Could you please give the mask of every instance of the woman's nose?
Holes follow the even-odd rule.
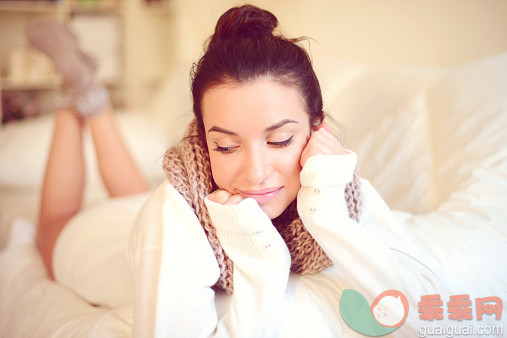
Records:
[[[252,149],[247,152],[247,158],[244,164],[244,171],[246,178],[250,184],[255,185],[261,185],[266,179],[269,175],[271,166],[270,161],[269,155],[264,153],[257,149]]]

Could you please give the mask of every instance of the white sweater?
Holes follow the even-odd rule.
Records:
[[[221,337],[260,337],[331,336],[356,335],[341,319],[339,304],[341,292],[347,288],[356,290],[364,295],[369,304],[382,292],[389,289],[400,290],[408,299],[410,308],[406,322],[394,334],[402,336],[415,335],[419,323],[417,303],[422,295],[442,293],[432,273],[424,264],[410,239],[396,221],[389,208],[367,180],[362,181],[363,205],[360,225],[349,218],[344,197],[344,186],[351,181],[356,162],[356,155],[352,152],[346,155],[320,155],[309,158],[300,175],[301,187],[297,197],[298,211],[304,225],[334,263],[330,269],[311,275],[301,276],[290,272],[290,256],[287,247],[267,216],[253,199],[246,199],[237,205],[225,206],[206,199],[206,205],[222,246],[234,263],[234,293],[230,296],[211,289],[219,277],[220,271],[214,254],[198,219],[183,197],[167,182],[161,185],[149,199],[140,214],[130,242],[131,260],[136,286],[134,313],[134,333],[143,336],[205,337],[215,335]]]

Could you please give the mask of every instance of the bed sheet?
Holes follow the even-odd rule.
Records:
[[[0,337],[67,337],[71,336],[116,337],[130,336],[132,331],[132,310],[131,306],[113,309],[109,309],[93,306],[69,289],[48,279],[41,259],[33,244],[33,238],[34,228],[32,223],[23,219],[16,219],[13,223],[9,244],[0,254],[0,292],[2,296],[0,302]]]
[[[327,107],[338,121],[345,121],[353,136],[351,148],[359,155],[360,173],[370,181],[396,212],[397,217],[432,267],[450,287],[452,293],[499,297],[507,302],[507,208],[507,95],[507,52],[447,72],[437,78],[425,76],[432,81],[420,81],[412,85],[413,94],[393,95],[399,101],[379,104],[384,109],[374,124],[361,125],[361,119],[368,119],[368,107],[375,107],[374,101],[365,106],[351,103],[363,98],[361,90],[379,79],[362,68],[354,68],[336,81],[343,81],[335,86],[326,85],[325,92],[329,99]],[[131,308],[107,309],[90,305],[70,290],[47,279],[41,262],[30,240],[31,223],[17,220],[9,237],[3,237],[2,242],[10,242],[0,254],[0,336],[69,336],[95,335],[122,336],[131,334]],[[35,213],[37,182],[16,186],[0,175],[0,219],[11,221],[18,215],[33,220]],[[158,163],[168,142],[162,132],[139,135],[137,152],[148,171],[155,170],[154,181],[163,179]],[[154,135],[162,135],[153,145],[146,141]],[[7,168],[0,163],[0,174],[6,173]],[[5,149],[0,148],[0,158],[5,159]],[[392,89],[403,86],[400,80]],[[30,168],[31,163],[23,163],[23,168]],[[359,115],[345,115],[351,110]],[[505,329],[506,317],[504,313],[502,323]],[[5,236],[9,231],[2,230],[0,235]],[[5,208],[12,208],[9,214]]]

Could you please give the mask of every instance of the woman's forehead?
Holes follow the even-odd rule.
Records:
[[[203,120],[205,124],[216,123],[225,124],[250,123],[254,125],[260,123],[264,125],[275,123],[281,120],[289,119],[297,121],[308,120],[304,102],[298,90],[291,86],[284,85],[268,77],[262,77],[255,80],[246,82],[229,82],[212,87],[205,92],[202,103]]]

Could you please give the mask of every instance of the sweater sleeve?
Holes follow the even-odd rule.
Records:
[[[389,289],[395,289],[404,293],[409,302],[409,310],[407,319],[402,327],[406,330],[417,328],[418,310],[417,302],[422,295],[440,293],[438,280],[424,263],[411,240],[396,221],[392,212],[368,181],[363,180],[361,189],[363,197],[361,225],[349,217],[344,194],[346,184],[352,180],[354,169],[357,161],[355,153],[351,152],[346,155],[317,155],[309,158],[300,176],[302,186],[298,194],[298,211],[307,229],[334,263],[342,277],[346,279],[357,291],[361,292],[370,303],[382,292]]]
[[[169,183],[164,183],[153,194],[142,209],[131,236],[130,245],[130,261],[135,281],[134,336],[148,336],[203,337],[207,336],[232,337],[261,335],[272,330],[278,303],[285,292],[290,262],[289,253],[281,238],[273,233],[271,222],[254,201],[245,200],[238,205],[227,207],[206,200],[222,245],[235,264],[234,273],[234,291],[229,308],[222,317],[218,318],[215,302],[215,293],[212,287],[219,278],[220,273],[216,258],[198,219],[183,197]]]
[[[286,245],[268,217],[253,199],[248,198],[235,205],[221,205],[206,198],[205,202],[223,248],[234,264],[234,289],[229,312],[223,317],[218,329],[219,337],[226,331],[234,337],[248,337],[276,336],[281,319],[281,308],[288,281],[290,266],[290,255]]]

